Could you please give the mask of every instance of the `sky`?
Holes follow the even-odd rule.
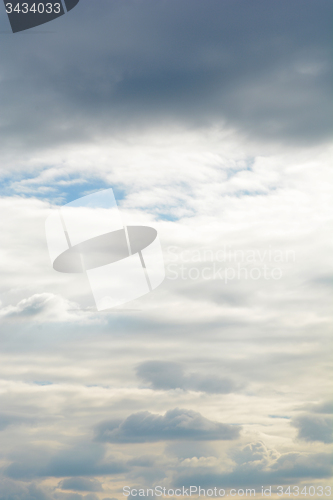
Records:
[[[47,24],[12,35],[4,7],[0,9],[0,204],[1,210],[0,307],[1,339],[0,362],[0,500],[120,500],[125,498],[123,488],[190,488],[255,489],[259,498],[261,489],[271,487],[275,499],[278,485],[295,492],[308,488],[302,498],[330,498],[332,442],[331,326],[332,322],[331,263],[332,175],[331,4],[330,0],[81,0],[71,12]],[[96,311],[85,274],[60,274],[51,267],[45,235],[45,221],[53,209],[88,194],[112,187],[125,223],[156,227],[162,247],[167,277],[157,289],[116,309]]]

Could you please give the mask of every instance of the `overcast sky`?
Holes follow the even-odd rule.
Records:
[[[0,174],[1,178],[0,315],[1,326],[0,383],[0,500],[122,500],[122,486],[141,487],[257,488],[281,485],[326,487],[331,479],[332,407],[331,365],[332,273],[329,238],[332,216],[331,0],[81,0],[72,11],[59,19],[25,32],[12,34],[4,7],[0,5]],[[51,209],[92,192],[112,187],[125,223],[150,225],[158,229],[166,268],[166,281],[151,293],[112,311],[96,312],[85,275],[62,274],[52,270],[43,227]]]

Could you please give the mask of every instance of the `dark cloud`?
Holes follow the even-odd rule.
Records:
[[[123,127],[151,126],[169,121],[196,127],[221,122],[254,136],[289,141],[316,141],[329,138],[331,133],[330,78],[331,4],[323,0],[294,0],[272,3],[265,0],[256,0],[255,4],[240,0],[235,4],[233,0],[171,0],[158,2],[154,0],[118,2],[99,0],[98,4],[82,0],[71,14],[52,22],[52,31],[39,36],[31,36],[32,32],[8,36],[2,33],[2,76],[0,87],[3,98],[0,110],[2,119],[1,134],[11,148],[22,144],[26,147],[42,148],[51,145],[92,139],[111,130],[118,132]],[[7,22],[3,16],[2,25]]]
[[[309,414],[305,414],[296,418],[292,421],[292,425],[298,429],[298,438],[307,441],[311,442],[318,441],[325,443],[329,443],[333,442],[333,416],[325,416]]]
[[[58,488],[65,490],[72,490],[90,492],[98,492],[103,491],[102,485],[98,480],[79,477],[74,477],[65,479],[59,483]]]
[[[176,440],[227,440],[236,439],[239,435],[240,427],[228,425],[211,421],[205,418],[199,413],[190,410],[180,409],[176,408],[167,412],[163,416],[146,412],[139,412],[131,415],[122,421],[111,421],[100,424],[97,429],[96,438],[98,441],[120,443],[137,443]]]
[[[215,394],[225,394],[237,391],[238,389],[237,385],[230,379],[216,376],[207,376],[199,373],[185,374],[182,366],[178,363],[162,361],[148,361],[138,365],[136,372],[138,377],[154,389],[161,390],[180,389],[198,391]]]
[[[23,453],[8,466],[4,470],[5,476],[15,479],[41,477],[61,477],[84,476],[112,475],[122,473],[128,469],[119,460],[105,459],[105,449],[102,445],[95,443],[84,444],[86,443],[71,447],[69,447],[51,456],[49,450],[39,449],[30,449],[25,453]]]

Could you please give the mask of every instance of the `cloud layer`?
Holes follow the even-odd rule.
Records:
[[[0,362],[1,415],[0,500],[118,500],[125,484],[140,487],[197,485],[203,487],[257,487],[275,485],[331,484],[331,336],[332,310],[329,289],[332,284],[330,235],[331,219],[331,5],[325,0],[254,1],[240,0],[127,0],[123,2],[81,0],[73,11],[45,27],[15,36],[8,32],[8,21],[1,4],[0,129],[1,133]],[[86,276],[55,273],[50,263],[45,238],[45,220],[52,208],[105,187],[113,188],[125,224],[140,224],[157,227],[164,254],[167,280],[152,293],[119,309],[97,314]]]
[[[121,422],[115,421],[105,422],[98,427],[96,439],[100,441],[109,442],[136,443],[174,440],[178,439],[199,441],[204,440],[227,440],[236,439],[239,435],[239,428],[228,425],[210,421],[198,413],[190,410],[184,410],[176,408],[167,412],[162,416],[145,412],[141,412],[131,415]]]
[[[163,390],[178,389],[200,391],[215,394],[225,394],[236,391],[238,389],[235,383],[230,379],[217,376],[211,376],[203,375],[199,373],[185,374],[181,365],[173,362],[157,361],[146,361],[138,366],[136,372],[138,377],[144,381],[149,383],[154,390]]]

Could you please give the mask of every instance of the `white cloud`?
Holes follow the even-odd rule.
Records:
[[[166,129],[133,135],[131,139],[101,141],[97,144],[40,153],[30,168],[36,168],[34,182],[16,179],[15,190],[57,186],[52,202],[63,203],[65,184],[80,178],[86,191],[93,177],[126,193],[118,202],[128,223],[140,223],[157,226],[164,251],[167,274],[164,284],[152,293],[128,305],[128,309],[99,314],[93,312],[91,293],[83,276],[57,273],[51,268],[44,235],[44,222],[51,206],[50,201],[19,196],[0,198],[2,216],[1,300],[2,342],[0,391],[9,414],[17,416],[23,413],[38,420],[39,437],[34,436],[23,426],[8,426],[2,432],[4,458],[15,443],[29,447],[32,442],[52,441],[52,446],[68,446],[69,435],[90,435],[94,426],[112,417],[124,421],[128,415],[143,412],[162,415],[175,406],[189,408],[210,421],[243,425],[243,443],[259,438],[278,453],[307,453],[313,445],[320,454],[328,444],[297,440],[297,429],[290,425],[290,420],[298,415],[299,407],[329,399],[330,391],[327,381],[328,343],[331,310],[327,292],[330,252],[326,229],[331,217],[328,201],[329,151],[317,148],[280,150],[270,145],[250,144],[236,134],[215,130],[190,131]],[[148,381],[149,387],[144,387],[136,375],[136,367],[155,360],[181,366],[186,380],[186,392],[175,384],[168,390]],[[278,267],[282,272],[282,279],[219,279],[189,279],[188,268],[212,269],[214,258],[217,268],[237,268],[238,263],[247,268]],[[205,454],[207,460],[185,456],[196,469],[213,467],[216,448]],[[163,453],[158,443],[138,444],[136,454]],[[168,465],[154,465],[152,473],[159,477]],[[221,390],[223,381],[232,381],[233,391]],[[179,277],[173,280],[170,265],[175,265]],[[123,443],[112,443],[121,456]],[[183,280],[180,275],[181,265],[188,267]],[[230,456],[222,466],[231,469]],[[112,485],[109,496],[117,496]],[[316,378],[309,366],[316,367]],[[81,196],[78,189],[71,196]],[[256,259],[244,262],[249,255]],[[274,261],[275,254],[284,258]]]

